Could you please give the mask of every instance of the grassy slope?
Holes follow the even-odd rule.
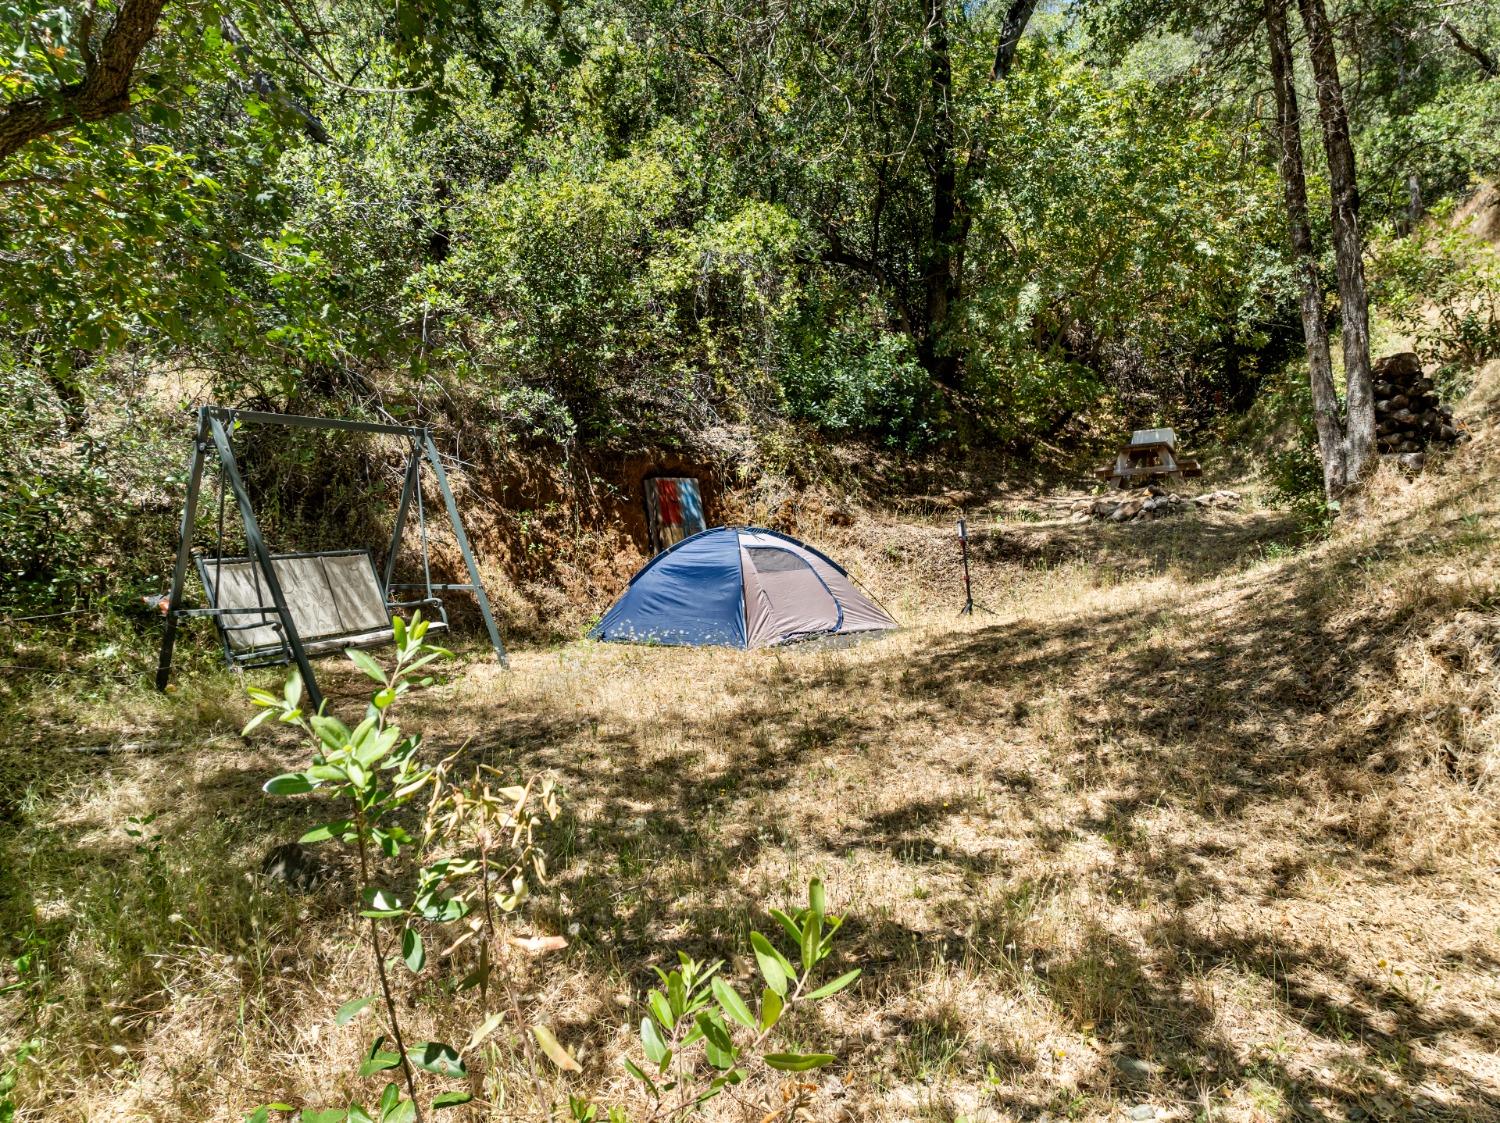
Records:
[[[568,952],[527,969],[526,994],[585,1063],[579,1086],[624,1097],[619,1065],[650,971],[682,947],[751,970],[745,933],[819,874],[848,920],[844,950],[866,976],[791,1033],[843,1058],[812,1108],[815,1118],[1109,1118],[1142,1103],[1177,1118],[1251,1119],[1381,1117],[1500,1119],[1500,824],[1494,793],[1500,766],[1500,421],[1494,365],[1467,407],[1480,437],[1415,483],[1382,476],[1363,520],[1300,552],[1284,517],[1258,509],[1128,527],[1038,523],[1014,508],[977,544],[977,595],[995,614],[958,619],[951,532],[943,520],[864,521],[822,534],[912,625],[896,637],[847,650],[740,653],[575,646],[520,653],[509,675],[477,660],[407,708],[406,723],[505,768],[550,770],[566,785],[572,814],[552,889],[520,923],[529,930],[580,929]],[[205,674],[174,699],[132,698],[128,708],[66,700],[37,733],[17,731],[5,751],[34,782],[0,825],[0,930],[30,938],[48,968],[0,999],[0,1043],[32,1034],[32,998],[41,999],[42,1064],[26,1069],[19,1119],[229,1119],[265,1098],[346,1095],[366,1028],[335,1029],[330,1011],[371,984],[336,882],[311,898],[266,889],[246,874],[265,850],[317,821],[316,808],[259,796],[257,782],[297,759],[294,743],[232,733],[246,714],[227,675]],[[483,1016],[473,1001],[408,987],[410,1034],[461,1039]],[[503,1036],[492,1049],[491,1119],[530,1110],[522,1063]],[[160,853],[125,834],[128,816],[154,813]],[[28,742],[37,735],[57,754],[40,770]],[[349,708],[356,680],[335,683]],[[111,744],[99,755],[57,750]]]

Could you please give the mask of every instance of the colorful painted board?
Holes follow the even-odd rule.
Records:
[[[654,551],[659,552],[688,537],[707,528],[697,479],[691,478],[657,477],[645,479],[644,485],[648,522]]]

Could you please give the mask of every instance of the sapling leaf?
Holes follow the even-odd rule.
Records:
[[[322,743],[331,750],[339,750],[347,747],[350,734],[348,728],[337,718],[315,714],[310,720],[310,724]]]
[[[249,722],[241,729],[241,736],[246,736],[264,722],[271,717],[274,712],[272,709],[266,708],[261,710],[251,718]]]
[[[335,1016],[335,1023],[339,1026],[344,1026],[348,1024],[364,1009],[379,996],[372,995],[351,1000],[340,1007]]]
[[[505,1019],[505,1013],[497,1012],[489,1015],[481,1025],[474,1030],[462,1052],[468,1053],[485,1040]]]
[[[451,653],[440,649],[435,649],[415,660],[405,667],[403,673],[408,675],[420,668],[438,659],[451,655]]]
[[[655,1098],[659,1098],[660,1093],[656,1085],[646,1073],[632,1061],[627,1058],[623,1063],[628,1072],[638,1080],[645,1084]]]
[[[705,1055],[710,1065],[717,1069],[727,1070],[733,1067],[737,1053],[727,1029],[714,1013],[700,1012],[696,1019],[696,1025],[701,1032],[705,1042]]]
[[[780,996],[784,996],[787,989],[787,976],[792,973],[784,958],[760,932],[752,932],[750,937],[753,949],[761,972],[769,988]]]
[[[768,1029],[774,1026],[780,1018],[784,1005],[783,997],[767,986],[762,995],[760,1021],[761,1028]]]
[[[347,1123],[376,1123],[362,1105],[355,1103],[351,1103],[346,1114]]]
[[[467,1075],[467,1071],[458,1053],[450,1046],[437,1042],[419,1042],[408,1051],[408,1057],[412,1062],[425,1070],[444,1076],[453,1077],[462,1077]]]
[[[302,843],[311,843],[323,841],[336,837],[341,838],[353,829],[353,823],[348,820],[341,820],[333,822],[326,823],[307,832],[298,840]]]
[[[815,990],[806,996],[809,1001],[816,1001],[830,996],[844,989],[860,976],[862,969],[857,968],[850,971],[831,982]]]
[[[439,1094],[432,1100],[432,1108],[439,1109],[460,1105],[470,1102],[473,1098],[473,1094],[466,1091],[452,1091]]]
[[[378,715],[371,712],[367,709],[366,716],[350,734],[350,744],[357,749],[365,745],[370,736],[378,729]]]
[[[581,1066],[566,1050],[547,1026],[542,1024],[537,1024],[532,1026],[532,1031],[546,1056],[560,1069],[571,1072],[582,1072]]]
[[[405,912],[405,906],[400,899],[382,889],[366,888],[363,895],[367,908],[361,911],[360,916],[378,919],[399,916]]]
[[[461,918],[470,910],[468,904],[459,898],[441,897],[435,894],[429,894],[417,899],[416,909],[424,919],[439,923],[448,923]]]
[[[287,795],[304,794],[313,790],[315,786],[304,773],[284,773],[265,782],[263,789],[267,794],[276,795]]]
[[[821,1054],[778,1053],[764,1056],[765,1063],[771,1067],[780,1071],[801,1072],[826,1065],[836,1060],[833,1055]]]
[[[383,1090],[379,1106],[383,1119],[401,1100],[399,1088],[393,1081],[392,1083],[387,1083]]]
[[[316,1111],[309,1109],[303,1109],[299,1117],[300,1123],[345,1123],[348,1117],[347,1109],[331,1109]]]
[[[832,944],[835,935],[843,923],[843,918],[837,916],[825,917],[826,925],[819,956],[826,956]]]
[[[652,990],[647,999],[652,1013],[663,1028],[669,1031],[675,1023],[675,1017],[670,1007],[669,1001],[663,992]]]
[[[809,904],[811,912],[816,916],[820,924],[825,916],[826,908],[826,896],[824,886],[820,879],[815,878],[810,881],[809,888]]]
[[[303,685],[300,670],[294,669],[289,676],[283,691],[283,698],[288,709],[298,709],[303,692]]]
[[[821,952],[822,928],[821,917],[812,909],[806,912],[800,942],[800,952],[803,971],[810,972],[816,964]]]
[[[399,1054],[385,1050],[379,1050],[360,1064],[357,1074],[362,1078],[397,1067],[400,1063],[401,1059]]]
[[[414,974],[419,973],[425,964],[425,949],[420,935],[414,928],[408,927],[402,933],[402,957],[408,968]]]
[[[754,1030],[758,1027],[755,1019],[747,1005],[730,984],[721,978],[712,979],[711,987],[713,994],[726,1015],[746,1028]]]
[[[413,1100],[399,1099],[388,1111],[382,1114],[381,1123],[414,1123],[417,1117],[416,1106]]]
[[[365,651],[355,648],[350,648],[345,651],[349,658],[363,673],[376,682],[384,685],[386,681],[385,673],[378,663]]]
[[[800,944],[801,936],[801,927],[798,920],[782,910],[772,908],[770,913],[780,924],[790,939],[796,944]]]
[[[641,1019],[640,1034],[645,1054],[650,1061],[664,1071],[666,1063],[670,1058],[670,1051],[658,1032],[656,1025],[650,1017]]]

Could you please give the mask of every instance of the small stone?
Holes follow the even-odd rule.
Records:
[[[1119,1073],[1129,1079],[1142,1080],[1148,1079],[1156,1070],[1156,1066],[1137,1057],[1124,1054],[1117,1054],[1112,1057],[1112,1062]]]
[[[1157,1110],[1153,1105],[1145,1104],[1140,1104],[1131,1108],[1128,1113],[1130,1119],[1138,1122],[1152,1120],[1156,1118]]]
[[[277,846],[268,852],[263,859],[261,869],[264,877],[282,882],[291,888],[306,892],[314,890],[328,878],[330,871],[326,864],[307,847],[297,841]]]

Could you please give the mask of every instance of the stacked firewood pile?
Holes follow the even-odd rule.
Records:
[[[1391,354],[1377,361],[1372,369],[1376,420],[1377,448],[1382,454],[1397,455],[1411,467],[1420,468],[1423,451],[1432,444],[1446,446],[1469,439],[1461,423],[1455,421],[1452,408],[1439,402],[1432,379],[1425,375],[1419,358],[1414,352]]]
[[[1134,522],[1175,514],[1185,510],[1222,509],[1236,509],[1241,503],[1240,493],[1230,490],[1218,490],[1188,499],[1153,484],[1149,487],[1126,492],[1112,492],[1107,495],[1069,500],[1070,516],[1073,521],[1103,520],[1117,522]]]

